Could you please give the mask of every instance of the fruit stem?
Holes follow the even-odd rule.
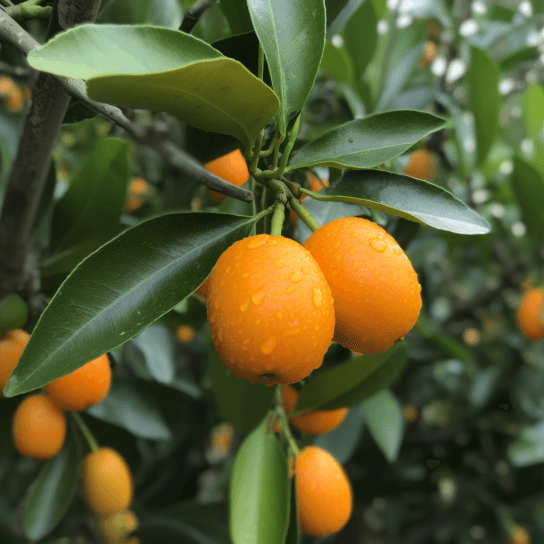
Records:
[[[277,125],[276,126],[273,136],[268,149],[264,150],[261,150],[260,154],[260,158],[267,157],[272,154],[275,150],[275,149],[279,147],[283,140],[283,138],[282,138],[278,140],[279,136],[279,129]]]
[[[253,217],[255,223],[261,219],[261,218],[265,217],[273,212],[275,207],[275,202],[274,204],[259,213]]]
[[[260,132],[254,147],[252,155],[250,159],[249,170],[250,173],[254,173],[256,171],[258,163],[260,157],[260,153],[264,136],[264,128]]]
[[[289,196],[289,202],[291,207],[309,228],[314,232],[320,227],[312,215],[294,196]]]
[[[99,445],[92,433],[78,412],[71,412],[71,414],[76,423],[87,442],[91,451],[94,452],[98,451]]]
[[[283,225],[285,218],[285,206],[281,201],[276,201],[272,218],[271,223],[271,227],[270,234],[273,236],[281,236]]]
[[[278,405],[279,417],[280,428],[282,435],[287,442],[288,443],[288,447],[292,455],[297,456],[299,452],[298,446],[294,438],[291,433],[287,416],[285,410],[283,402],[282,390],[282,386],[281,384],[276,387],[276,400]]]

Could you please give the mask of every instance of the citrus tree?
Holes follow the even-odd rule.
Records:
[[[3,542],[100,543],[294,544],[301,542],[451,543],[494,542],[526,543],[544,538],[542,476],[544,457],[544,293],[542,281],[544,218],[544,3],[511,1],[253,0],[56,0],[52,2],[0,0],[0,93],[3,97],[0,175],[0,386],[3,433],[0,439],[0,533]]]

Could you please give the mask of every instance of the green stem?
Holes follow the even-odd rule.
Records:
[[[299,449],[297,444],[294,438],[291,433],[287,416],[285,410],[283,402],[282,389],[282,385],[278,385],[276,389],[276,398],[279,409],[279,415],[280,429],[283,436],[287,442],[290,450],[295,456],[299,454]]]
[[[271,142],[268,149],[264,150],[261,150],[260,155],[261,158],[270,156],[281,143],[283,140],[278,141],[279,135],[279,130],[278,126],[276,126]]]
[[[256,222],[260,220],[260,219],[265,217],[269,215],[274,211],[275,205],[276,204],[274,204],[269,207],[270,208],[265,209],[258,214],[254,216],[255,223]]]
[[[289,202],[292,208],[307,226],[314,232],[321,227],[316,221],[312,215],[294,196],[289,196]]]
[[[253,150],[253,154],[250,160],[249,170],[251,174],[256,171],[258,163],[260,157],[260,153],[264,136],[264,129],[262,129],[257,139],[255,146]]]
[[[285,218],[285,207],[283,203],[277,201],[275,204],[274,210],[271,222],[271,229],[270,234],[273,236],[281,236],[283,225]]]
[[[92,433],[78,412],[71,412],[72,416],[74,419],[81,432],[85,438],[92,452],[98,451],[99,445]]]

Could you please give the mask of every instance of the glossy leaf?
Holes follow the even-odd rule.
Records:
[[[327,36],[329,39],[341,32],[354,13],[365,0],[325,0],[327,20]]]
[[[514,158],[514,170],[512,174],[511,181],[516,197],[520,206],[523,220],[525,223],[531,236],[538,240],[542,240],[544,236],[544,173],[537,170],[530,164],[519,158]]]
[[[324,201],[337,201],[358,204],[386,212],[442,230],[463,234],[485,234],[490,230],[486,221],[461,201],[437,185],[403,175],[377,170],[353,170],[340,178],[330,186],[312,194],[313,198]]]
[[[154,323],[148,327],[132,340],[142,353],[145,359],[147,367],[151,375],[158,381],[166,384],[171,383],[175,375],[175,370],[174,347],[172,343],[172,333],[166,326],[158,323]]]
[[[362,406],[364,410],[366,423],[370,433],[381,450],[390,463],[394,462],[397,458],[402,441],[405,425],[402,409],[398,400],[389,390],[384,390],[364,401]]]
[[[208,358],[208,375],[212,384],[212,391],[220,411],[225,420],[233,424],[238,432],[246,434],[253,430],[263,419],[270,407],[274,392],[274,388],[259,384],[252,383],[238,378],[228,371],[221,361],[210,339]]]
[[[103,138],[98,143],[95,149],[89,156],[82,168],[71,181],[70,187],[56,205],[53,214],[51,235],[53,251],[61,251],[94,238],[113,233],[117,229],[126,197],[129,173],[128,162],[128,142],[117,138]]]
[[[27,346],[6,387],[5,394],[11,396],[35,389],[76,369],[87,362],[113,349],[138,334],[194,291],[208,275],[222,252],[239,239],[249,235],[254,222],[252,217],[204,213],[180,213],[161,216],[142,223],[128,230],[98,250],[78,265],[62,285],[40,317]]]
[[[228,21],[232,31],[236,35],[253,30],[253,27],[246,0],[220,0],[220,3],[222,10]]]
[[[55,528],[67,512],[78,488],[82,455],[76,436],[69,432],[65,445],[61,452],[44,464],[41,469],[37,479],[31,489],[23,515],[23,529],[26,536],[33,541],[41,540]]]
[[[230,491],[230,531],[233,544],[245,544],[249,543],[274,544],[284,542],[287,532],[289,517],[289,482],[287,461],[275,433],[268,428],[266,418],[244,441],[237,454],[232,472]]]
[[[475,118],[476,140],[476,146],[478,165],[483,163],[497,135],[499,126],[499,116],[501,104],[501,99],[498,88],[499,82],[499,68],[486,52],[476,47],[471,47],[471,63],[468,73],[468,80],[470,99],[470,105]]]
[[[542,128],[544,120],[544,88],[538,83],[533,83],[528,85],[523,94],[523,115],[527,136],[531,138],[535,137]]]
[[[294,2],[290,0],[248,0],[249,9],[254,28],[264,51],[269,68],[274,89],[280,99],[280,108],[277,115],[280,134],[286,134],[288,122],[296,116],[306,101],[313,86],[320,64],[325,42],[325,9],[323,0],[306,0],[302,2]]]
[[[150,24],[167,27],[174,29],[179,28],[182,20],[182,12],[180,4],[178,0],[114,0],[106,5],[100,12],[96,20],[102,24],[107,23],[141,25],[139,24]]]
[[[401,154],[415,143],[431,133],[440,130],[445,124],[443,119],[428,113],[408,110],[402,110],[376,114],[363,119],[357,119],[346,123],[337,128],[332,130],[296,151],[291,158],[288,170],[310,166],[330,166],[338,168],[350,167],[355,168],[370,168],[381,164]]]
[[[320,67],[329,75],[340,82],[350,85],[354,85],[354,70],[352,62],[348,53],[344,48],[336,46],[327,40],[325,47]]]
[[[407,349],[402,341],[388,350],[377,354],[362,355],[318,373],[304,385],[300,392],[298,401],[291,415],[297,415],[318,409],[325,408],[329,409],[350,406],[349,396],[355,399],[353,404],[360,403],[362,399],[372,395],[376,392],[376,384],[388,385],[389,381],[382,381],[383,376],[388,377],[388,371],[377,374],[381,367],[389,368],[403,365],[406,358]],[[368,388],[366,385],[367,381],[371,381]],[[370,393],[365,396],[366,392]]]
[[[46,44],[34,50],[29,56],[29,62],[37,69],[63,76],[80,78],[87,81],[87,90],[90,97],[99,101],[122,106],[167,112],[202,130],[226,134],[236,137],[245,145],[249,144],[274,115],[279,107],[278,99],[271,89],[252,74],[239,62],[225,57],[210,45],[188,34],[164,28],[146,26],[82,25],[58,35]]]
[[[87,409],[87,413],[94,417],[125,429],[136,436],[152,440],[168,440],[172,438],[171,432],[165,422],[156,399],[146,390],[145,382],[131,381],[116,379],[112,382],[111,389],[107,397],[101,402]]]

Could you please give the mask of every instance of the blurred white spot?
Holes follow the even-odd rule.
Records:
[[[532,155],[534,152],[534,143],[530,138],[529,140],[528,138],[523,140],[520,144],[520,148],[523,153],[527,155]]]
[[[464,75],[466,71],[466,65],[464,61],[460,59],[453,59],[450,63],[447,70],[446,77],[446,81],[449,83],[453,83]]]
[[[505,175],[509,175],[513,172],[514,166],[512,161],[507,159],[507,160],[502,161],[499,167],[499,170],[501,174]]]
[[[431,71],[433,75],[437,77],[441,77],[445,74],[447,66],[447,62],[445,56],[436,56],[431,65]]]
[[[472,2],[471,7],[473,13],[475,14],[482,15],[486,13],[487,11],[487,7],[484,2],[480,0],[476,0]]]
[[[429,4],[429,0],[402,0],[399,7],[399,11],[402,13],[405,13],[417,10],[421,10]]]
[[[126,332],[121,332],[120,335],[122,336],[126,334]]]
[[[474,190],[472,197],[475,204],[482,204],[484,203],[490,198],[491,194],[489,190],[485,189],[479,189],[475,191]]]
[[[507,78],[502,80],[499,84],[499,93],[502,95],[506,95],[508,94],[514,89],[515,85],[515,81],[511,78]]]
[[[389,9],[390,10],[396,10],[399,4],[399,0],[387,0],[387,6]]]
[[[456,484],[454,480],[450,477],[446,477],[439,480],[438,484],[439,492],[441,498],[444,503],[450,503],[454,500],[456,492]]]
[[[473,19],[469,19],[467,20],[466,20],[461,24],[459,28],[459,32],[463,37],[467,37],[477,32],[479,27],[478,23]]]
[[[464,112],[462,118],[465,124],[469,125],[474,123],[475,119],[473,113],[471,112]]]
[[[344,45],[344,41],[342,37],[343,36],[336,34],[338,35],[334,35],[331,40],[332,44],[337,47],[341,47]]]
[[[388,23],[386,20],[382,19],[378,21],[377,26],[377,32],[382,35],[387,33],[388,31]]]
[[[541,56],[540,54],[540,63],[544,65],[544,52]]]
[[[502,204],[498,203],[495,203],[490,206],[490,212],[493,217],[498,218],[502,218],[504,217],[506,213],[506,209],[505,208]]]
[[[413,20],[412,16],[408,14],[400,14],[396,21],[396,27],[400,29],[408,27],[412,24]]]
[[[527,18],[528,18],[532,17],[533,13],[533,8],[532,3],[528,0],[524,0],[519,4],[518,8],[519,12]]]
[[[512,234],[517,237],[521,237],[525,235],[526,233],[526,227],[524,223],[520,221],[517,221],[512,224],[511,229]]]
[[[510,113],[510,115],[514,118],[519,119],[522,115],[522,110],[521,106],[517,105],[515,105],[511,108]]]
[[[486,181],[484,175],[479,172],[475,172],[477,173],[474,173],[470,183],[471,188],[475,190],[478,189],[485,187]]]
[[[479,525],[474,525],[476,526],[471,527],[469,533],[472,539],[479,541],[479,540],[483,540],[486,536],[486,532],[485,528]]]
[[[538,46],[541,40],[541,39],[539,35],[535,30],[531,30],[528,34],[526,40],[526,45],[529,47],[534,47]]]
[[[465,139],[463,144],[464,148],[467,152],[471,152],[475,151],[476,144],[474,139]]]
[[[533,70],[530,70],[526,73],[525,78],[526,82],[530,84],[532,83],[536,83],[538,80],[538,76],[537,72]]]

